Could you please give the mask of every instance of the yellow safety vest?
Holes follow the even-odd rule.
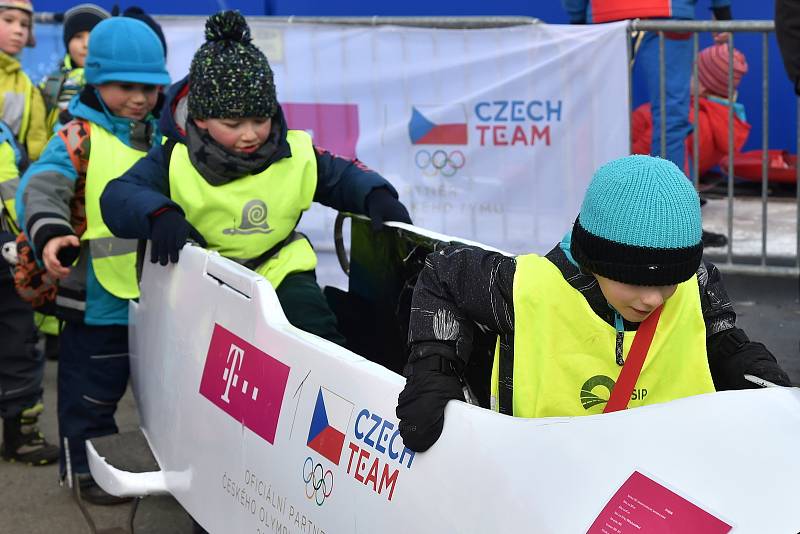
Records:
[[[19,174],[17,168],[17,160],[16,153],[9,141],[0,144],[0,194],[7,219],[5,223],[14,234],[19,231],[15,207],[15,197],[20,181]]]
[[[209,249],[217,251],[223,256],[242,263],[258,257],[293,235],[297,237],[286,244],[270,259],[256,267],[255,271],[265,277],[276,289],[288,274],[313,270],[318,262],[309,242],[299,234],[292,234],[302,212],[310,207],[316,189],[317,177],[316,159],[310,137],[306,132],[291,130],[286,134],[291,150],[291,157],[281,159],[259,174],[245,176],[217,186],[209,184],[191,163],[185,144],[176,144],[170,157],[169,176],[171,197],[184,210],[187,219],[206,239]]]
[[[85,192],[87,227],[80,239],[84,241],[89,240],[92,263],[95,275],[100,283],[108,292],[121,299],[132,299],[139,296],[135,269],[137,241],[133,239],[122,239],[114,236],[107,227],[102,217],[99,203],[100,197],[107,184],[113,179],[122,175],[146,153],[129,147],[104,128],[94,123],[90,123],[91,149],[87,171]]]
[[[9,125],[21,145],[26,146],[27,154],[31,161],[38,159],[51,133],[47,130],[45,120],[45,108],[42,95],[22,69],[19,61],[14,57],[0,52],[0,102],[0,107],[3,111],[2,119]]]
[[[513,392],[512,409],[514,416],[533,418],[598,414],[602,412],[621,371],[615,357],[616,329],[597,315],[581,293],[570,285],[556,266],[545,258],[535,255],[518,256],[513,289],[514,314]],[[679,284],[675,294],[665,303],[652,343],[628,406],[637,407],[715,391],[708,364],[704,321],[702,316],[697,277]],[[492,378],[492,407],[496,409],[499,391],[499,351],[495,352]],[[626,359],[636,332],[624,332],[624,355]]]

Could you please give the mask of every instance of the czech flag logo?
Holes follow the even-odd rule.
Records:
[[[409,123],[409,135],[413,145],[466,145],[468,141],[468,130],[465,110],[462,105],[447,105],[449,106],[430,107],[416,106],[412,107],[412,114]]]
[[[338,466],[347,430],[354,406],[351,402],[323,387],[320,386],[313,414],[307,441],[308,446]]]

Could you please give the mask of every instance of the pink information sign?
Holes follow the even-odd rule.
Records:
[[[625,482],[609,501],[587,532],[587,534],[671,533],[690,534],[723,534],[729,532],[732,527],[689,501],[639,472],[635,471]]]
[[[290,368],[278,360],[255,347],[216,323],[211,339],[200,386],[200,393],[218,407],[252,431],[270,443],[274,443],[276,431]]]

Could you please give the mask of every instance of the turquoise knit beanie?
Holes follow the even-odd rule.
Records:
[[[579,216],[574,225],[572,234],[571,251],[576,261],[586,270],[617,281],[637,285],[672,285],[688,280],[696,272],[702,258],[702,231],[699,198],[692,184],[675,164],[667,160],[643,155],[632,155],[608,162],[597,170],[586,192]]]
[[[109,82],[123,82],[156,85],[167,85],[171,82],[166,67],[164,50],[156,33],[145,23],[133,18],[125,17],[113,17],[102,21],[95,26],[90,33],[87,58],[85,64],[85,75],[87,83],[97,85]]]

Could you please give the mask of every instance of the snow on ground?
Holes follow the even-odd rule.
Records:
[[[793,198],[774,198],[768,200],[767,221],[767,257],[795,258],[797,249],[797,200]],[[753,197],[735,198],[733,205],[733,255],[760,256],[762,249],[762,198]],[[710,199],[702,209],[704,230],[728,235],[728,198]],[[724,253],[727,249],[712,249]]]

